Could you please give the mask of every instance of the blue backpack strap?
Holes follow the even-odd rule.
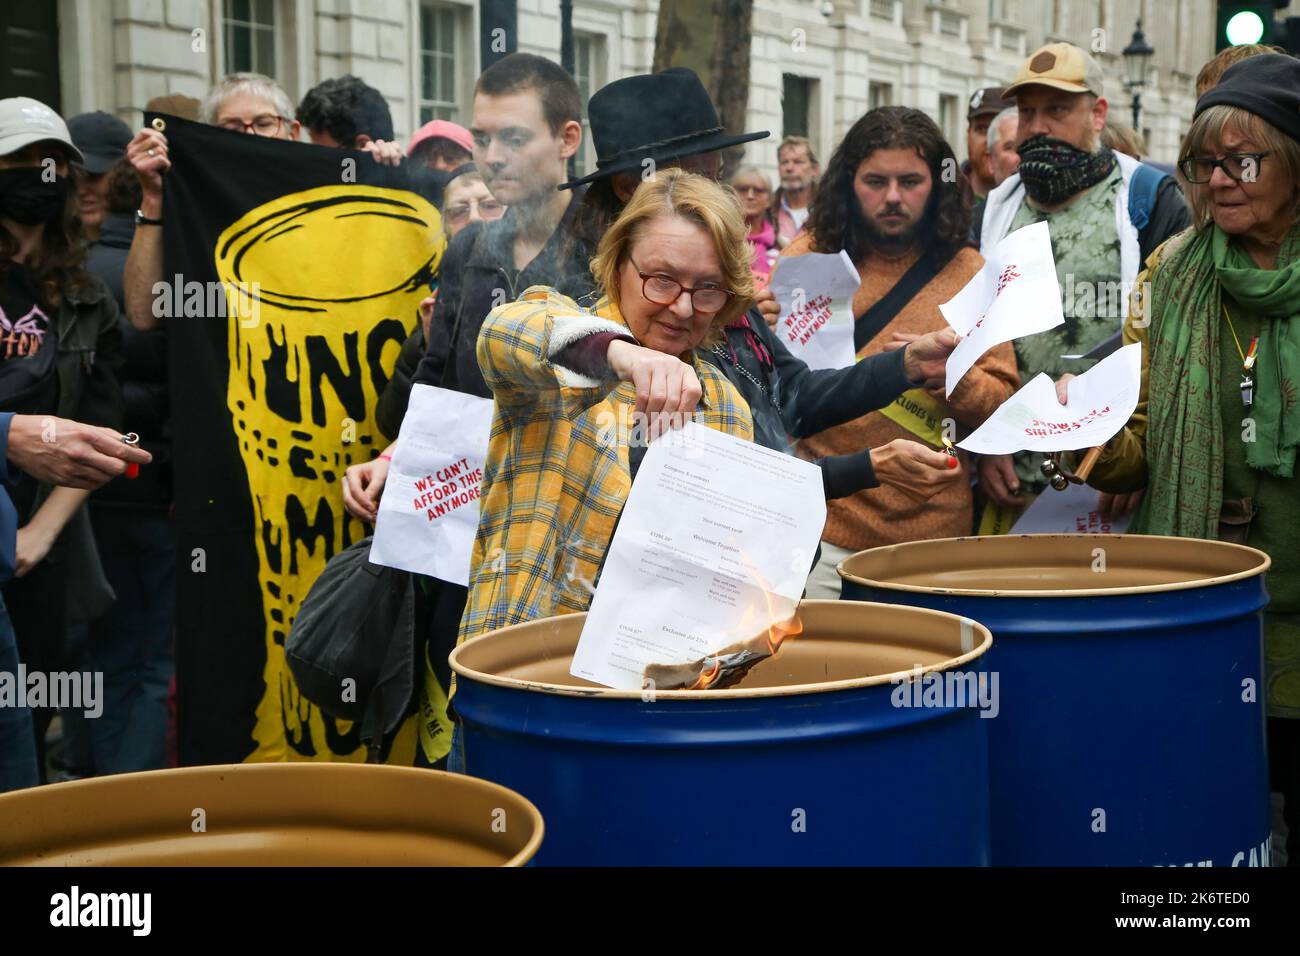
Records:
[[[1167,174],[1156,168],[1143,163],[1134,172],[1129,183],[1128,208],[1130,223],[1140,232],[1149,222],[1157,191]]]

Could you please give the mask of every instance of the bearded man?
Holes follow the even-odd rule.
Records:
[[[863,280],[852,300],[855,351],[862,361],[947,326],[938,306],[952,298],[984,266],[983,258],[969,246],[970,208],[962,194],[963,184],[943,174],[956,163],[953,151],[934,122],[920,110],[892,105],[869,111],[854,124],[831,156],[803,232],[783,251],[783,257],[846,251]],[[944,483],[886,486],[829,500],[820,557],[806,587],[807,598],[837,598],[841,592],[836,565],[850,554],[872,547],[906,541],[966,535],[972,526],[972,500],[966,452],[951,461],[953,480]],[[943,450],[945,438],[955,442],[980,425],[1018,386],[1012,347],[1004,342],[984,354],[948,397],[943,388],[912,388],[889,405],[801,440],[798,454],[810,460],[855,454],[902,439]]]
[[[1108,112],[1101,67],[1086,51],[1067,43],[1050,43],[1031,54],[1003,94],[1017,101],[1019,169],[989,194],[974,234],[986,258],[1005,235],[1030,224],[1047,221],[1063,300],[1064,325],[1014,342],[1020,381],[1028,381],[1043,371],[1055,379],[1066,373],[1083,373],[1118,339],[1131,287],[1144,260],[1170,236],[1190,226],[1190,216],[1174,177],[1101,145],[1100,136]],[[1018,513],[1047,485],[1039,469],[1042,456],[1026,452],[1013,456],[982,456],[977,464],[982,495],[990,503],[980,527],[981,532],[1005,532]],[[1138,496],[1103,496],[1102,509],[1115,516],[1135,508]]]

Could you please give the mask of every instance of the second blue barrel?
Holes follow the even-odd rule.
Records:
[[[813,600],[800,606],[803,634],[787,640],[733,689],[645,692],[604,689],[567,674],[586,615],[563,615],[500,630],[462,644],[450,658],[457,676],[456,709],[462,722],[468,773],[517,789],[537,805],[547,820],[547,839],[536,862],[557,865],[985,865],[989,859],[986,725],[996,722],[980,717],[977,668],[991,641],[986,628],[956,616],[909,608]],[[964,697],[921,694],[935,686],[962,689]]]
[[[993,865],[1267,866],[1270,847],[1261,610],[1266,604],[1267,555],[1251,548],[1216,541],[1136,535],[1030,535],[934,540],[877,548],[854,555],[840,564],[844,599],[878,601],[947,611],[977,619],[991,629],[995,642],[982,667],[997,681],[999,714],[989,721]]]

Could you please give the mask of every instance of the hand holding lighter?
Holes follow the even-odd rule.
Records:
[[[945,451],[949,458],[947,466],[950,469],[958,467],[959,464],[956,450],[951,440],[946,436],[941,436]]]

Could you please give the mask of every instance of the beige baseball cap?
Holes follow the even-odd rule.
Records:
[[[1012,96],[1017,88],[1030,85],[1040,85],[1075,93],[1091,93],[1097,96],[1104,96],[1104,77],[1101,67],[1094,58],[1081,48],[1068,43],[1056,42],[1044,46],[1035,51],[1021,66],[1011,84],[1004,89],[1003,96]]]

